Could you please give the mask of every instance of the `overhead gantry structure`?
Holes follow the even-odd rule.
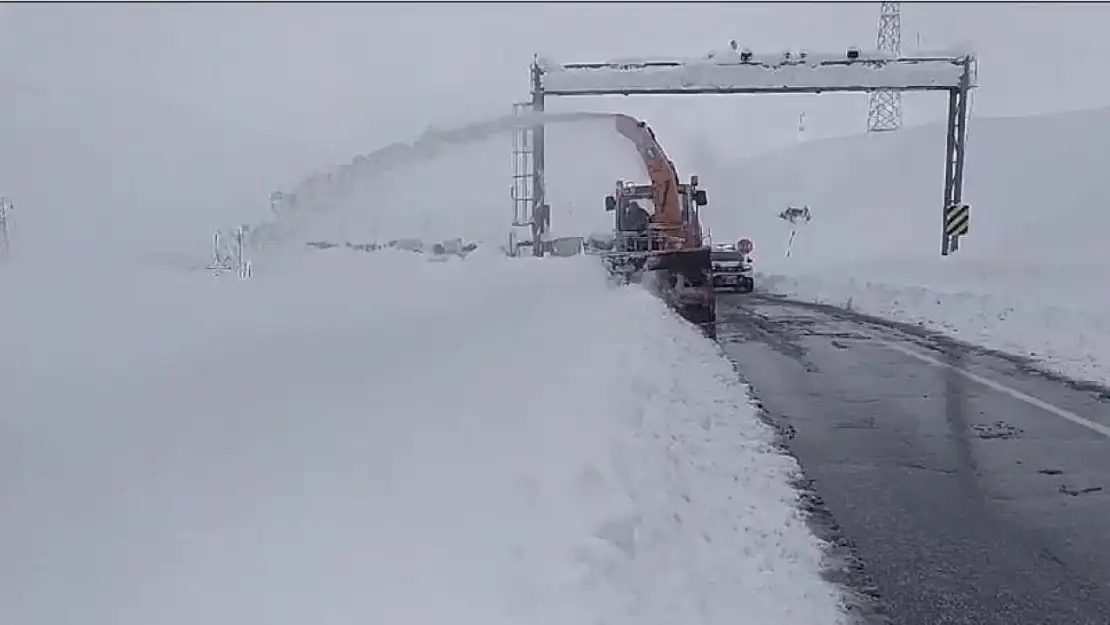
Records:
[[[963,202],[963,180],[970,92],[977,80],[976,56],[971,51],[954,51],[908,57],[850,47],[842,54],[783,53],[773,56],[755,54],[733,42],[728,49],[691,60],[660,59],[561,64],[536,57],[531,67],[531,100],[513,107],[519,114],[527,111],[544,112],[548,97],[619,95],[797,94],[801,93],[898,91],[939,91],[948,93],[947,133],[942,214],[941,255],[958,250],[959,238],[968,232],[969,208]],[[544,124],[540,123],[520,130],[514,139],[513,162],[514,227],[529,227],[535,256],[544,254],[541,242],[549,229],[550,213],[546,199],[545,178]]]

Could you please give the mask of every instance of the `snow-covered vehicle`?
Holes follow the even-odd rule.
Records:
[[[574,256],[583,253],[585,242],[585,237],[558,237],[553,239],[549,243],[550,247],[548,251],[552,256],[565,257]]]
[[[585,238],[584,245],[584,252],[587,254],[600,254],[613,251],[615,246],[616,236],[613,232],[599,232],[590,234]]]
[[[751,258],[746,254],[736,249],[735,245],[723,245],[712,248],[711,255],[712,282],[714,289],[730,289],[748,294],[754,290],[754,278]]]

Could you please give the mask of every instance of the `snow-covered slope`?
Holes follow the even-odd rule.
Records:
[[[63,266],[105,256],[193,255],[204,259],[215,227],[251,221],[269,212],[267,197],[273,189],[327,162],[323,148],[253,132],[235,124],[213,120],[192,109],[161,97],[93,88],[78,89],[45,75],[33,77],[3,74],[13,87],[5,98],[5,115],[0,117],[0,192],[15,202],[12,261]]]
[[[714,346],[642,290],[611,288],[590,258],[513,261],[478,251],[463,261],[431,264],[404,253],[359,254],[333,250],[265,268],[248,282],[125,264],[60,274],[44,285],[31,270],[9,271],[0,330],[0,554],[0,622],[26,625],[478,623],[770,623],[803,625],[841,623],[838,592],[820,577],[822,550],[795,507],[794,462],[776,451],[730,367]]]
[[[1110,108],[1039,117],[973,120],[970,129],[965,198],[972,206],[971,231],[958,254],[943,259],[939,256],[940,200],[942,196],[944,137],[942,126],[911,128],[895,133],[815,142],[762,158],[726,165],[705,176],[718,199],[708,218],[715,235],[753,235],[768,288],[919,323],[989,346],[1036,357],[1051,368],[1087,379],[1110,382],[1110,292],[1105,272],[1110,253],[1105,237],[1110,225],[1110,214],[1102,207],[1110,193],[1110,179],[1104,171],[1106,145],[1110,145]],[[791,259],[784,256],[789,226],[775,216],[789,204],[809,204],[815,219],[799,231]]]

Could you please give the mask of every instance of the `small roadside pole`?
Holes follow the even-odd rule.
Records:
[[[9,222],[10,216],[13,206],[9,199],[0,196],[0,263],[7,261],[9,254],[10,239],[9,238]]]

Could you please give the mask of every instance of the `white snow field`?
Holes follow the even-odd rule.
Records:
[[[403,253],[360,254],[340,251],[306,252],[295,262],[276,263],[245,281],[117,261],[48,275],[13,266],[4,275],[6,294],[0,340],[0,622],[24,625],[321,625],[394,623],[833,624],[846,622],[840,590],[822,578],[823,547],[809,531],[790,482],[797,465],[774,448],[772,435],[717,348],[642,289],[610,287],[592,259],[508,259],[480,251],[458,262],[430,263]]]
[[[1106,145],[1110,145],[1110,108],[1033,117],[973,119],[970,125],[964,200],[972,206],[970,233],[954,256],[939,257],[940,205],[943,178],[944,128],[938,125],[910,128],[894,133],[811,142],[778,153],[725,166],[703,176],[719,201],[706,215],[715,235],[754,237],[763,288],[800,298],[850,306],[857,310],[919,324],[985,346],[1032,357],[1049,369],[1089,381],[1110,383],[1110,281],[1104,272],[1110,257],[1110,214],[1105,210],[1110,184],[1104,170]],[[811,206],[813,221],[799,229],[791,258],[784,257],[790,226],[775,216],[789,204]]]

